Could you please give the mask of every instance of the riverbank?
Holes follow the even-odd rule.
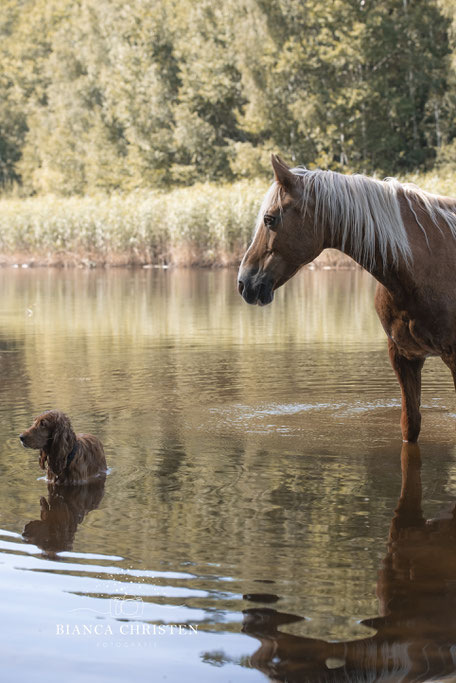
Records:
[[[265,190],[265,184],[244,182],[226,186],[202,185],[177,189],[168,192],[156,191],[106,196],[60,198],[47,196],[24,199],[4,199],[0,201],[0,262],[4,265],[111,266],[160,265],[193,266],[231,265],[237,262],[251,235],[260,199]]]
[[[198,252],[193,249],[187,253],[183,251],[179,252],[179,259],[175,260],[156,262],[143,259],[139,256],[132,256],[129,252],[123,253],[109,254],[105,256],[98,253],[80,254],[65,251],[30,254],[26,252],[16,252],[0,254],[0,267],[29,268],[51,267],[56,268],[123,268],[127,267],[158,268],[166,269],[171,267],[186,268],[190,267],[203,268],[233,268],[238,266],[245,251],[240,250],[231,256],[224,254],[224,260],[208,260],[205,252],[201,251],[199,257]],[[328,249],[305,268],[332,270],[353,269],[359,267],[351,258],[334,249]]]
[[[203,184],[169,191],[153,191],[121,195],[61,198],[47,196],[24,199],[6,198],[0,200],[0,266],[60,266],[65,267],[168,266],[234,266],[238,264],[251,237],[261,199],[268,185],[261,181],[243,181],[230,185]],[[443,172],[410,176],[403,179],[411,181],[432,192],[456,195],[456,177],[450,168]],[[312,265],[318,268],[341,268],[354,267],[353,261],[339,252],[327,249]]]

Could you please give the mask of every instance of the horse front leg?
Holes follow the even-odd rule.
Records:
[[[424,364],[424,359],[419,358],[411,360],[401,355],[395,343],[390,339],[388,339],[388,347],[390,360],[399,382],[401,388],[402,398],[402,406],[401,421],[402,437],[405,442],[416,442],[420,433],[421,421],[420,407],[421,397],[421,371]]]

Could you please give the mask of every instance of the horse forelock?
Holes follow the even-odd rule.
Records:
[[[442,202],[440,198],[409,183],[402,183],[394,178],[388,178],[383,181],[360,174],[346,175],[331,171],[311,170],[301,167],[290,169],[296,177],[298,191],[301,197],[301,210],[304,223],[311,202],[314,216],[313,223],[315,231],[323,229],[329,230],[331,239],[343,248],[350,241],[353,258],[366,267],[373,266],[379,254],[384,268],[387,264],[395,266],[401,257],[409,266],[412,261],[412,254],[406,229],[402,218],[399,199],[400,194],[404,197],[415,220],[428,241],[426,230],[418,216],[418,208],[424,210],[433,224],[441,231],[439,222],[444,221],[456,239],[456,213]],[[281,208],[286,192],[278,182],[274,181],[265,195],[258,216],[255,232],[261,227],[264,214],[274,207]]]

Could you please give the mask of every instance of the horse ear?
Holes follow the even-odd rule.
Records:
[[[291,191],[295,186],[296,180],[295,176],[289,168],[285,163],[278,155],[272,154],[271,159],[272,166],[274,170],[275,179],[282,187],[288,191]]]

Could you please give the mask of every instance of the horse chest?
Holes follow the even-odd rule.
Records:
[[[410,329],[410,320],[404,316],[393,320],[387,330],[386,329],[387,334],[396,345],[400,351],[402,355],[412,358],[418,356],[422,356],[424,350],[419,340],[412,336]]]
[[[433,291],[413,289],[413,296],[404,296],[402,288],[397,289],[399,293],[389,290],[379,284],[376,293],[375,306],[380,320],[387,335],[394,343],[403,356],[410,359],[431,356],[439,356],[450,351],[456,344],[456,318],[447,301],[438,299]]]
[[[410,358],[434,356],[439,356],[449,351],[453,345],[453,341],[450,337],[447,330],[440,326],[433,320],[410,319],[407,315],[402,315],[391,322],[390,329],[387,334],[393,340],[403,356]]]

